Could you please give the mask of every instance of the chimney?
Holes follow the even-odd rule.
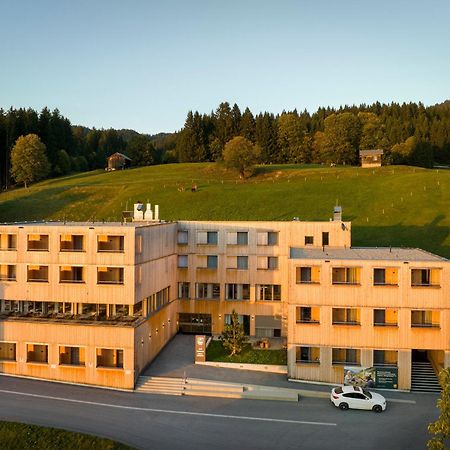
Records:
[[[336,206],[334,207],[333,216],[333,220],[336,221],[342,221],[342,207],[340,206]]]
[[[147,203],[146,206],[146,210],[144,214],[144,219],[147,221],[152,221],[153,219],[153,212],[151,208],[151,204],[149,203]]]
[[[140,202],[134,204],[133,219],[134,221],[144,220],[144,205]]]

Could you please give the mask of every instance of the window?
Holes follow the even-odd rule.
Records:
[[[320,364],[320,347],[296,346],[296,362],[299,363],[309,363],[309,364],[313,363]]]
[[[358,267],[334,267],[332,270],[332,284],[351,285],[356,285],[360,284],[360,271],[362,270]]]
[[[373,353],[373,365],[376,366],[397,366],[398,358],[398,352],[396,351],[380,350],[374,350]]]
[[[178,255],[178,268],[187,268],[188,266],[188,255]]]
[[[220,284],[216,283],[197,283],[196,286],[196,298],[199,299],[212,299],[216,300],[220,299]]]
[[[248,245],[248,232],[237,232],[237,245]]]
[[[329,244],[329,232],[322,232],[322,246],[328,246]]]
[[[124,268],[106,267],[97,267],[97,284],[124,284]]]
[[[216,231],[198,231],[197,234],[197,244],[202,245],[217,245],[218,241],[218,232]]]
[[[356,349],[334,348],[332,350],[332,364],[337,364],[360,365],[360,350]]]
[[[188,243],[188,231],[186,230],[179,230],[177,236],[177,243],[181,245],[187,245]]]
[[[16,359],[16,345],[15,343],[5,342],[0,342],[0,361],[15,361]]]
[[[85,283],[84,276],[84,268],[77,266],[60,266],[60,283]]]
[[[313,245],[314,241],[314,237],[312,236],[305,236],[305,245]]]
[[[272,256],[258,256],[257,259],[257,266],[258,270],[277,270],[278,268],[278,257]]]
[[[217,269],[218,265],[218,256],[216,255],[208,255],[207,258],[207,268],[210,269]]]
[[[320,267],[316,266],[306,266],[304,267],[296,267],[296,284],[320,284]]]
[[[49,236],[47,235],[35,234],[30,234],[28,235],[27,244],[27,250],[30,251],[48,251],[49,249]]]
[[[249,300],[250,298],[250,285],[248,284],[226,284],[226,299],[229,300]]]
[[[272,231],[268,231],[270,232],[258,232],[257,235],[257,245],[260,246],[274,246],[278,245],[278,232]]]
[[[212,245],[217,245],[218,243],[218,233],[217,231],[213,231],[211,232],[207,232],[207,244]]]
[[[99,252],[120,253],[124,252],[124,236],[118,235],[98,235],[97,238],[97,251]]]
[[[17,235],[13,234],[2,234],[0,237],[0,250],[5,251],[11,251],[16,250],[17,244]]]
[[[320,323],[320,311],[319,307],[297,307],[296,310],[296,322],[299,323],[311,323],[316,324]]]
[[[188,282],[179,282],[178,285],[178,298],[181,299],[189,299],[190,297],[190,283]]]
[[[27,344],[27,362],[39,363],[48,364],[48,345],[42,344]]]
[[[423,310],[415,310],[411,312],[411,327],[428,327],[439,328],[439,311]]]
[[[247,270],[248,268],[248,256],[237,256],[236,260],[237,264],[237,269],[242,270]]]
[[[123,369],[123,350],[113,349],[97,348],[96,353],[96,366],[100,368],[118,368]]]
[[[256,285],[256,301],[281,301],[281,285]]]
[[[82,235],[62,234],[64,235],[60,235],[60,252],[84,252],[84,236]]]
[[[359,309],[355,308],[332,308],[332,323],[339,325],[360,325],[359,320]]]
[[[397,318],[397,309],[374,309],[374,326],[394,326],[394,327],[398,325]]]
[[[440,269],[434,268],[435,269],[426,268],[424,269],[411,269],[411,286],[416,287],[420,286],[425,287],[440,287]]]
[[[4,264],[0,265],[0,281],[16,281],[16,266],[14,265],[2,265]]]
[[[61,346],[59,348],[59,365],[85,366],[85,349],[81,347]]]
[[[27,268],[27,281],[30,282],[48,282],[48,266],[33,265],[29,265]]]
[[[374,274],[373,272],[374,280],[374,286],[398,286],[398,268],[374,268]]]

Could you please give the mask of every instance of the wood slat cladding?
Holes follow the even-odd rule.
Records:
[[[46,223],[0,225],[0,266],[3,278],[0,282],[0,301],[0,340],[8,357],[0,361],[0,370],[7,373],[131,389],[138,375],[178,330],[181,316],[186,331],[198,329],[189,320],[195,316],[204,320],[202,333],[220,334],[233,308],[245,322],[246,331],[252,336],[280,335],[287,338],[289,376],[294,378],[342,383],[343,366],[332,362],[333,349],[354,350],[362,367],[374,365],[374,351],[396,352],[400,388],[410,388],[412,349],[426,349],[437,368],[450,364],[450,261],[416,249],[351,248],[351,224],[340,220],[326,222],[182,221],[177,223],[139,222],[125,224],[91,223],[80,224]],[[26,361],[27,344],[47,351],[48,363]],[[48,282],[27,282],[29,267],[47,267]],[[28,250],[28,238],[47,236],[45,249]],[[424,326],[412,326],[413,317],[416,322],[423,316]],[[65,364],[60,363],[60,346],[63,350]],[[66,364],[81,358],[85,364]],[[14,273],[15,277],[5,277],[5,273]]]

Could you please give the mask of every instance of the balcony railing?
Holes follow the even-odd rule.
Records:
[[[440,328],[440,324],[438,323],[430,323],[424,322],[420,323],[415,322],[411,323],[411,326],[415,328]]]
[[[122,279],[118,279],[120,280],[99,280],[98,279],[97,284],[108,284],[117,285],[124,284],[124,280]]]
[[[387,327],[398,327],[398,323],[396,322],[374,322],[374,326]]]
[[[334,325],[344,325],[359,326],[360,324],[360,322],[358,321],[337,321],[333,320],[332,323]]]
[[[28,278],[27,281],[30,282],[48,282],[48,278]]]
[[[308,320],[302,319],[298,319],[297,318],[296,323],[305,324],[320,324],[320,322],[321,321],[312,319]]]

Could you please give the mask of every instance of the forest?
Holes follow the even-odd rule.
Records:
[[[242,112],[237,104],[221,103],[216,110],[208,114],[189,111],[182,129],[173,133],[161,133],[154,135],[140,134],[133,130],[98,129],[74,125],[56,109],[52,111],[45,107],[39,112],[29,108],[0,110],[0,185],[4,190],[16,182],[11,176],[11,151],[18,137],[35,133],[45,145],[47,158],[50,166],[49,177],[56,177],[72,173],[105,168],[107,156],[115,152],[122,152],[132,158],[133,166],[142,166],[165,163],[221,161],[226,142],[237,136],[243,136],[259,147],[260,164],[299,163],[340,164],[357,165],[359,161],[358,151],[368,149],[384,149],[384,164],[406,164],[427,167],[450,164],[450,100],[439,104],[427,107],[420,103],[398,103],[351,106],[319,108],[315,113],[292,111],[283,111],[280,115],[267,112],[254,114],[247,108]]]

